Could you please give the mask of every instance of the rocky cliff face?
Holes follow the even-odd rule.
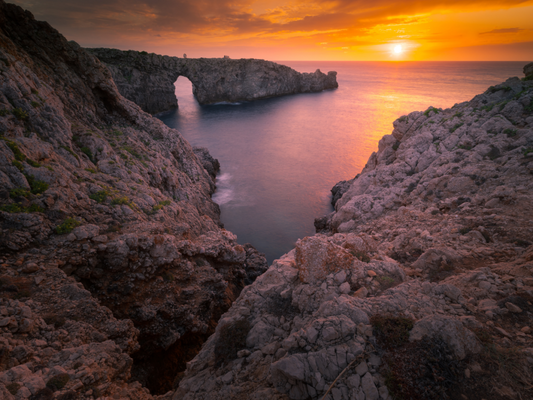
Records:
[[[318,70],[313,73],[300,73],[288,67],[264,60],[246,59],[235,60],[229,59],[186,59],[132,51],[98,48],[100,49],[86,49],[96,56],[109,67],[120,93],[140,106],[144,110],[153,114],[169,110],[177,107],[174,84],[180,75],[186,77],[192,82],[194,95],[200,104],[210,104],[222,102],[238,102],[291,94],[314,92],[337,88],[336,72],[332,71],[326,75]]]
[[[316,222],[323,233],[297,241],[295,249],[276,261],[255,283],[247,287],[220,321],[215,332],[189,366],[173,399],[354,399],[371,400],[399,398],[417,399],[532,398],[530,382],[533,371],[533,340],[531,323],[533,315],[533,83],[528,79],[511,78],[468,101],[445,110],[430,107],[424,112],[414,112],[395,121],[393,134],[384,136],[361,174],[336,186],[336,212]]]
[[[215,172],[216,163],[203,148],[195,152],[181,136],[120,95],[109,71],[97,58],[66,39],[46,23],[35,21],[30,13],[0,0],[0,331],[0,393],[2,398],[95,398],[108,395],[124,398],[152,398],[146,387],[159,394],[172,388],[175,377],[214,329],[219,316],[226,311],[245,285],[266,268],[265,259],[250,246],[239,246],[234,235],[221,228],[218,206],[210,200],[215,184],[206,167]]]

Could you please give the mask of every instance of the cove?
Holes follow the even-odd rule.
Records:
[[[213,198],[221,206],[221,218],[226,228],[237,235],[240,243],[250,242],[260,251],[265,253],[269,263],[293,248],[297,239],[314,234],[314,219],[332,212],[330,190],[338,181],[350,179],[360,172],[382,136],[392,132],[392,122],[407,111],[424,110],[430,107],[450,107],[457,102],[469,100],[476,94],[510,76],[520,76],[523,62],[421,62],[399,63],[369,62],[284,62],[298,71],[333,70],[338,71],[339,88],[335,90],[281,97],[234,104],[201,106],[193,97],[191,83],[182,77],[176,82],[176,94],[179,100],[179,109],[159,116],[164,123],[178,130],[194,146],[207,147],[212,155],[221,162],[221,171],[217,179],[217,190]]]

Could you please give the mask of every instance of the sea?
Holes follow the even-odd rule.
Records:
[[[226,228],[237,235],[239,244],[250,243],[266,255],[269,264],[293,248],[297,240],[315,234],[314,219],[332,212],[330,189],[339,181],[351,179],[363,169],[371,153],[376,151],[381,136],[392,133],[394,120],[413,111],[424,111],[429,107],[446,108],[468,100],[490,87],[514,76],[523,77],[522,67],[528,62],[375,62],[277,61],[300,72],[337,71],[338,89],[314,93],[293,95],[241,103],[200,106],[192,94],[192,84],[187,78],[179,77],[175,85],[179,109],[157,116],[168,126],[177,129],[191,145],[207,147],[212,155],[220,161],[221,169],[216,181],[217,189],[212,199],[220,205],[222,221]]]

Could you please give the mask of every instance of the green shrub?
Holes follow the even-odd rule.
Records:
[[[424,113],[424,116],[428,117],[431,111],[435,112],[437,115],[440,111],[439,110],[433,107],[429,107]]]
[[[12,203],[14,204],[11,204],[0,206],[0,211],[2,211],[10,213],[27,213],[40,212],[44,212],[43,208],[35,204],[31,204],[31,205],[27,207],[23,207],[22,205],[17,203]]]
[[[88,147],[84,146],[85,147],[81,147],[81,149],[80,149],[83,153],[87,155],[90,160],[93,161],[93,155],[91,151]]]
[[[15,108],[12,110],[12,114],[19,120],[26,120],[29,118],[29,114],[21,108]]]
[[[42,166],[39,163],[34,161],[30,159],[26,159],[26,162],[31,166],[35,168],[39,168]]]
[[[70,379],[69,375],[67,373],[63,373],[56,375],[47,381],[46,386],[50,389],[55,392],[55,391],[60,390],[66,386]]]
[[[160,210],[165,206],[167,206],[171,204],[171,202],[170,200],[166,200],[164,201],[160,201],[157,205],[153,206],[151,210],[146,214],[150,215],[155,214],[156,212]]]
[[[41,104],[35,101],[31,101],[31,105],[35,108],[38,108],[40,105]]]
[[[98,202],[98,203],[102,203],[106,200],[109,193],[105,190],[100,190],[102,191],[99,191],[90,195],[89,194],[89,198],[94,200]]]
[[[85,168],[85,171],[87,171],[93,174],[97,173],[97,170],[92,168]]]
[[[130,205],[131,203],[130,199],[126,196],[119,196],[121,197],[116,197],[112,200],[111,204],[114,205]]]
[[[499,111],[502,111],[509,102],[509,100],[508,100],[506,101],[505,101],[499,104]]]
[[[466,144],[461,144],[463,145],[458,145],[457,148],[460,149],[467,150],[471,150],[472,147],[470,145]]]
[[[459,123],[457,124],[453,126],[455,127],[450,128],[449,131],[451,133],[455,132],[457,129],[464,125],[464,123]]]
[[[130,146],[124,146],[124,150],[125,150],[133,156],[138,159],[142,159],[142,155],[136,151],[136,149]]]
[[[59,147],[67,151],[68,152],[77,159],[79,160],[79,156],[70,148],[66,146],[62,145]]]
[[[18,213],[22,212],[22,206],[19,204],[7,204],[9,205],[4,205],[0,206],[0,211],[11,213]]]
[[[33,94],[38,95],[39,93],[39,91],[33,88],[31,90],[32,95]]]
[[[19,171],[23,172],[24,168],[23,164],[19,161],[15,160],[12,163],[12,165],[16,167],[16,168],[20,170]]]
[[[380,276],[378,277],[377,278],[377,282],[378,281],[382,290],[385,290],[392,287],[396,284],[396,280],[394,278],[387,276]]]
[[[533,153],[533,147],[529,147],[523,150],[523,154],[524,156],[528,156],[531,153]]]
[[[26,160],[26,156],[21,152],[18,146],[15,142],[5,139],[4,139],[7,145],[13,153],[14,155],[16,160],[20,161],[24,161]]]
[[[55,228],[56,233],[59,234],[64,234],[69,233],[76,227],[81,225],[81,223],[77,220],[75,218],[69,217],[59,225]]]
[[[32,175],[26,174],[26,178],[33,194],[40,194],[44,192],[48,189],[49,185],[46,182],[38,180]]]
[[[5,116],[9,114],[9,110],[5,109],[0,109],[0,116]]]
[[[508,128],[503,131],[504,135],[505,134],[509,137],[513,137],[517,135],[517,130],[515,129]]]
[[[10,196],[15,198],[18,197],[22,197],[29,198],[31,195],[30,191],[29,191],[25,188],[16,188],[11,190],[10,191]]]
[[[370,257],[366,252],[362,251],[355,251],[353,250],[349,252],[361,261],[367,263],[368,263],[371,261]]]

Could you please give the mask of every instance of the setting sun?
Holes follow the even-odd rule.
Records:
[[[400,45],[396,45],[393,50],[394,54],[398,55],[402,53],[403,51],[402,46]]]

